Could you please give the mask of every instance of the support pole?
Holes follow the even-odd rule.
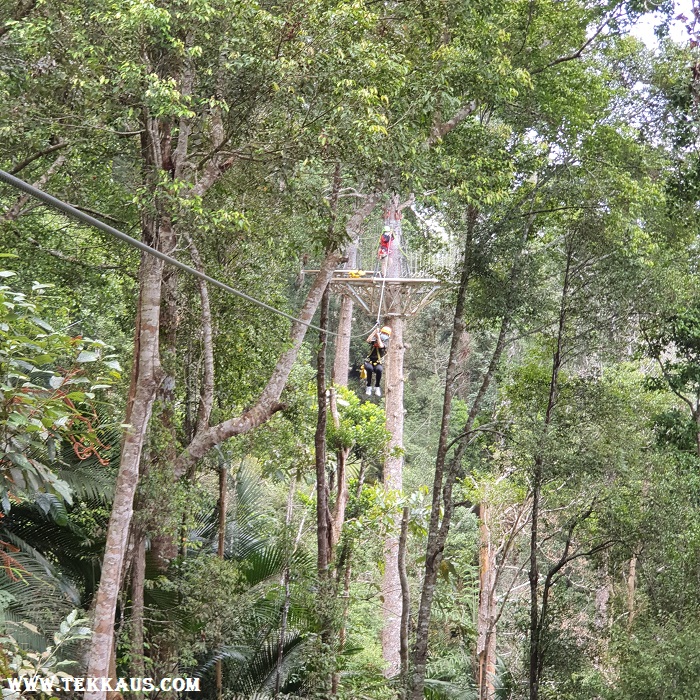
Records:
[[[404,318],[398,316],[391,319],[388,323],[392,331],[387,357],[385,388],[386,394],[386,429],[391,435],[384,467],[384,486],[386,491],[400,491],[402,487],[403,455],[403,429],[404,417],[403,398],[404,380],[403,373],[405,348],[403,341]],[[382,651],[386,667],[383,674],[387,677],[396,676],[400,671],[400,651],[402,604],[402,597],[398,563],[400,518],[397,513],[394,531],[385,540],[384,554],[385,566],[382,587],[383,608]]]

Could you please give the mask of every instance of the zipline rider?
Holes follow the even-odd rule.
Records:
[[[366,395],[372,395],[372,380],[373,374],[376,375],[375,388],[375,395],[381,396],[380,384],[383,371],[382,361],[386,353],[391,334],[391,328],[385,326],[380,329],[375,329],[368,337],[366,342],[370,344],[371,348],[369,354],[364,362],[364,367],[367,377]]]

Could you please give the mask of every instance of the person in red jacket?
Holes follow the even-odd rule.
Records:
[[[391,250],[391,244],[394,239],[395,235],[391,227],[385,224],[380,239],[378,253],[378,257],[381,262],[381,271],[382,277],[386,276],[387,267]]]

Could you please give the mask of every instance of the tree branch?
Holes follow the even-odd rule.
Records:
[[[21,161],[8,171],[13,175],[18,173],[34,161],[57,150],[59,150],[68,146],[68,142],[64,141],[59,141],[59,142],[35,153]]]
[[[13,221],[18,218],[24,206],[30,199],[30,194],[23,194],[18,197],[13,206],[9,209],[0,217],[0,221]],[[62,153],[46,171],[33,185],[35,188],[42,189],[51,176],[62,166],[66,159],[67,155]]]
[[[592,36],[574,52],[568,55],[560,57],[541,68],[530,71],[530,75],[534,75],[539,74],[550,68],[562,63],[571,61],[580,58],[583,53],[601,33],[604,29],[617,14],[617,11],[611,14],[596,30]]]
[[[174,474],[179,478],[186,472],[187,468],[201,458],[215,446],[234,436],[244,434],[263,424],[275,413],[285,408],[279,400],[306,333],[307,325],[312,319],[321,299],[323,293],[341,257],[340,252],[332,251],[326,257],[317,275],[296,321],[292,325],[290,332],[290,346],[280,357],[267,384],[261,393],[256,404],[237,417],[231,418],[197,433],[189,445],[178,457],[174,466]]]
[[[424,143],[424,148],[427,150],[435,145],[467,118],[475,112],[478,106],[475,100],[463,106],[448,120],[434,125],[431,130],[431,133]]]

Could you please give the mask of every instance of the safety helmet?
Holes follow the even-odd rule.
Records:
[[[383,232],[387,233],[391,233],[392,230],[390,226],[386,225],[383,228]]]
[[[380,333],[385,334],[390,336],[392,332],[391,328],[387,326],[385,326],[380,329]]]

